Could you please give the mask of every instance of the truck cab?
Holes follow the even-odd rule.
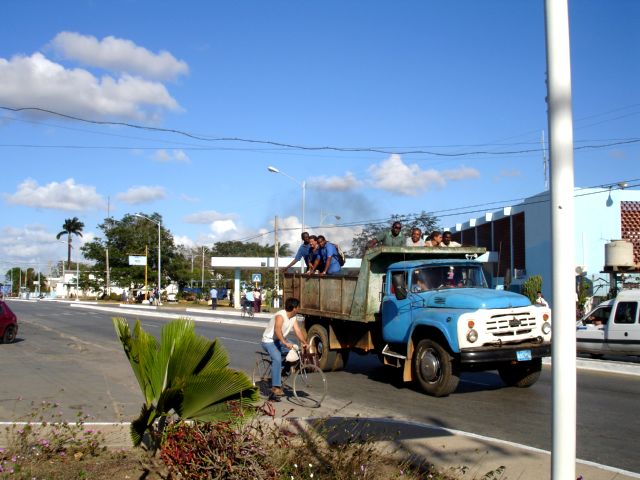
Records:
[[[624,290],[614,299],[603,302],[577,322],[576,343],[578,353],[588,353],[595,357],[600,357],[604,355],[640,355],[640,325],[639,321],[640,303],[640,290]]]

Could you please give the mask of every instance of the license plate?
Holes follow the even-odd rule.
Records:
[[[528,361],[532,360],[532,357],[531,350],[521,350],[516,352],[517,361]]]

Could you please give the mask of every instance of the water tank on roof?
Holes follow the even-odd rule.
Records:
[[[605,271],[624,271],[635,267],[634,262],[633,245],[631,242],[624,240],[613,240],[606,244],[605,245]]]

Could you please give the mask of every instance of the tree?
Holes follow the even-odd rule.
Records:
[[[123,347],[144,396],[144,403],[139,417],[131,423],[131,434],[135,446],[140,445],[145,434],[149,434],[151,450],[155,451],[159,446],[167,417],[174,412],[181,418],[207,421],[227,419],[232,416],[234,404],[243,408],[259,400],[258,391],[244,372],[230,369],[228,354],[218,339],[210,340],[195,333],[194,322],[182,319],[173,321],[163,326],[160,335],[160,341],[143,330],[138,319],[132,335],[127,321],[123,318],[114,318],[113,322],[116,333]]]
[[[370,241],[381,232],[388,230],[395,221],[400,221],[402,225],[401,235],[409,237],[413,227],[419,227],[425,236],[438,228],[438,218],[424,211],[419,214],[392,214],[388,221],[366,224],[360,233],[355,236],[352,241],[352,248],[349,252],[349,256],[357,258],[362,258]]]
[[[64,229],[56,235],[56,239],[60,239],[64,235],[68,235],[68,258],[67,263],[70,264],[71,260],[71,245],[72,241],[71,236],[72,234],[77,236],[82,237],[82,232],[85,225],[76,216],[70,219],[66,219],[62,227]]]
[[[105,250],[108,243],[109,249],[110,277],[112,281],[122,286],[133,284],[141,287],[144,283],[144,266],[130,266],[128,262],[129,255],[143,255],[148,247],[147,263],[148,267],[148,281],[154,284],[157,277],[158,240],[158,229],[156,224],[131,214],[127,214],[120,220],[109,218],[105,219],[104,223],[98,226],[104,235],[84,244],[81,250],[86,258],[95,261],[94,271],[101,272],[105,276],[106,268]],[[163,285],[166,285],[167,278],[176,279],[176,270],[180,262],[185,262],[174,243],[173,235],[164,225],[161,230],[161,254]],[[163,218],[157,213],[144,215],[160,223]]]

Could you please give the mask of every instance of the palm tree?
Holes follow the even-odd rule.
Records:
[[[68,258],[67,265],[70,265],[71,259],[71,234],[82,237],[82,231],[84,227],[84,223],[80,221],[76,216],[71,219],[65,219],[63,226],[63,230],[57,234],[56,239],[60,239],[64,235],[68,235]]]
[[[132,335],[128,322],[122,318],[113,318],[114,327],[137,379],[145,400],[139,417],[131,423],[131,435],[135,446],[139,445],[147,433],[148,445],[154,452],[159,445],[168,416],[174,414],[184,419],[212,421],[232,418],[235,406],[245,408],[259,400],[257,390],[245,373],[230,369],[228,354],[218,339],[211,340],[196,334],[193,320],[177,319],[162,326],[159,342],[151,335],[144,331],[137,319]]]

